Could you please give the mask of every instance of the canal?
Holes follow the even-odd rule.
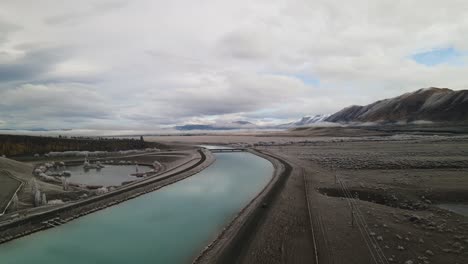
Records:
[[[199,173],[184,180],[165,187],[159,190],[83,217],[61,226],[18,239],[0,246],[0,264],[60,263],[74,264],[83,263],[110,263],[114,264],[125,263],[189,263],[229,222],[269,181],[273,174],[273,167],[270,162],[250,153],[223,153],[215,154],[216,160],[211,166]]]

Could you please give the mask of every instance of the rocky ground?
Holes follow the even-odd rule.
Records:
[[[317,251],[319,263],[406,263],[468,263],[468,217],[441,209],[436,205],[447,203],[468,203],[468,139],[464,136],[443,136],[399,135],[345,138],[283,137],[272,137],[241,135],[225,137],[218,136],[180,137],[180,141],[188,141],[192,144],[200,143],[211,144],[250,144],[263,151],[277,156],[293,166],[293,171],[276,199],[268,207],[268,213],[252,233],[252,237],[244,242],[248,247],[235,263],[314,263],[309,253]],[[316,248],[310,240],[311,225],[314,232]],[[311,213],[307,220],[307,208]]]
[[[468,253],[465,249],[468,245],[468,218],[440,209],[435,204],[444,203],[467,203],[468,181],[466,170],[468,166],[468,140],[447,138],[443,139],[419,138],[396,141],[363,141],[302,144],[276,148],[279,152],[311,170],[310,185],[318,193],[323,203],[321,207],[326,207],[321,211],[330,211],[333,207],[350,212],[350,206],[346,207],[348,200],[344,187],[357,207],[353,212],[362,216],[363,226],[369,236],[376,237],[368,240],[376,243],[382,250],[382,256],[390,262],[403,263],[410,261],[414,263],[468,263]],[[331,234],[330,244],[339,244],[342,237]],[[339,222],[334,218],[325,218],[324,222]]]
[[[466,171],[468,164],[468,140],[454,139],[419,138],[392,141],[361,140],[307,143],[265,147],[270,151],[277,153],[296,165],[305,169],[310,193],[313,218],[317,218],[314,227],[318,230],[320,243],[325,249],[319,251],[327,263],[468,263],[468,221],[466,217],[440,209],[435,205],[439,203],[467,203],[468,181]]]
[[[339,264],[388,263],[421,264],[432,263],[468,263],[468,217],[439,208],[438,205],[447,203],[468,204],[468,138],[464,136],[440,136],[402,135],[337,137],[300,137],[265,135],[235,135],[217,136],[164,137],[168,142],[179,141],[181,145],[211,144],[250,145],[266,154],[274,156],[283,163],[292,167],[279,188],[272,188],[274,195],[265,195],[266,202],[256,202],[256,209],[244,210],[258,216],[249,229],[249,235],[231,245],[238,254],[229,263],[330,263]],[[171,153],[159,155],[168,162],[175,158]],[[97,208],[93,205],[78,214],[90,212]],[[233,234],[233,239],[218,239],[225,244],[236,240]],[[104,207],[116,201],[104,201]],[[148,191],[158,187],[152,186],[143,188]],[[231,226],[241,230],[237,224],[231,222]],[[73,214],[60,219],[73,219]],[[165,141],[157,137],[152,140]],[[23,232],[22,226],[18,232]]]

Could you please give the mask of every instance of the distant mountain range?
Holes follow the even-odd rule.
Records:
[[[174,127],[176,128],[174,129],[181,131],[202,130],[230,130],[247,129],[256,128],[258,127],[254,124],[250,122],[246,121],[235,121],[235,122],[220,124],[188,124]]]
[[[299,120],[292,122],[278,125],[264,126],[257,125],[251,122],[247,121],[237,121],[229,123],[217,124],[188,124],[174,127],[175,129],[180,131],[203,130],[228,130],[251,129],[285,129],[289,128],[305,126],[309,126],[313,124],[322,122],[331,115],[315,115],[313,116],[307,116],[303,117]]]
[[[327,114],[318,114],[320,115],[309,116],[305,116],[300,119],[300,120],[293,122],[282,124],[276,127],[281,128],[288,128],[295,127],[308,126],[319,123],[323,122],[331,115]]]
[[[411,93],[406,93],[400,96],[375,102],[371,104],[363,106],[351,106],[343,109],[325,119],[328,122],[380,122],[384,123],[407,122],[411,122],[421,120],[437,122],[468,122],[468,90],[455,91],[445,88],[436,88],[432,87],[430,88],[421,89]]]
[[[248,121],[237,121],[229,123],[217,124],[189,124],[175,127],[179,131],[202,130],[228,130],[251,129],[286,129],[298,127],[304,127],[322,123],[361,123],[365,122],[386,123],[425,121],[439,122],[462,123],[468,122],[468,90],[453,91],[447,88],[437,88],[431,87],[404,94],[397,97],[377,101],[371,104],[363,106],[354,105],[343,109],[331,115],[325,114],[305,116],[296,121],[278,125],[268,126],[260,126]]]

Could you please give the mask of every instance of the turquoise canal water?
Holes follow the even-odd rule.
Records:
[[[272,176],[273,170],[271,163],[250,153],[220,153],[215,155],[217,159],[212,165],[203,171],[189,178],[156,191],[81,218],[61,226],[18,239],[0,246],[0,264],[32,264],[36,263],[59,264],[88,264],[97,263],[101,264],[158,263],[164,264],[189,263],[248,202],[265,186]]]

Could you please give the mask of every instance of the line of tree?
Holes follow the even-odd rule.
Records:
[[[0,155],[13,156],[22,156],[38,154],[45,154],[49,152],[74,151],[113,151],[150,148],[164,148],[164,145],[153,142],[147,142],[141,139],[127,138],[100,138],[78,137],[67,138],[65,137],[42,137],[34,136],[12,135],[0,135]]]

